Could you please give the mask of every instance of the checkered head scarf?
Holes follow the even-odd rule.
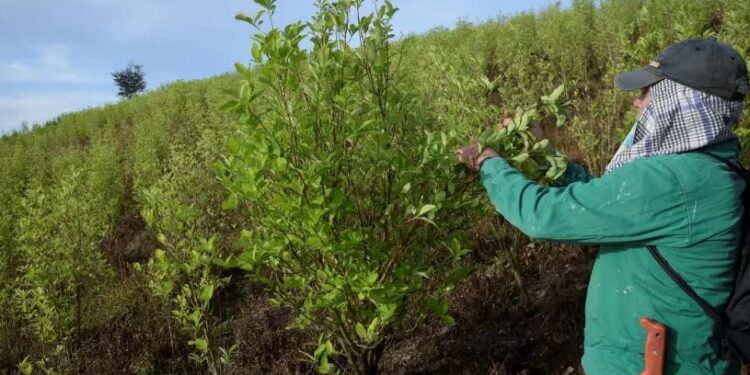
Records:
[[[672,154],[694,150],[735,138],[733,130],[738,121],[744,105],[742,100],[734,101],[705,93],[688,87],[668,79],[664,79],[650,87],[651,100],[606,168],[607,173],[637,158],[659,155]]]

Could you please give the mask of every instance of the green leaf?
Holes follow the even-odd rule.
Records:
[[[548,146],[550,140],[544,139],[535,144],[533,148],[535,150],[543,149]]]
[[[275,0],[254,0],[255,3],[261,6],[267,10],[273,10],[275,7]]]
[[[521,119],[518,114],[516,116],[505,129],[509,134],[517,129],[518,129]]]
[[[364,341],[368,342],[369,340],[369,336],[366,329],[365,328],[361,323],[357,322],[355,326],[355,331],[358,336]]]
[[[197,349],[204,353],[208,351],[208,343],[205,339],[201,338],[199,338],[194,340],[190,340],[187,344],[192,345]]]
[[[223,202],[222,207],[225,210],[233,210],[237,208],[238,204],[238,199],[237,195],[233,194],[232,194]]]
[[[251,48],[251,56],[253,57],[253,61],[257,64],[261,64],[262,62],[262,49],[260,45],[258,44],[254,44]]]
[[[382,303],[377,305],[377,308],[383,322],[390,322],[394,317],[399,306],[395,304],[386,304]]]
[[[557,121],[556,122],[556,126],[559,126],[557,127],[564,125],[564,124],[566,120],[567,119],[565,115],[560,114],[556,114]]]
[[[210,284],[204,286],[201,292],[200,299],[206,304],[210,301],[213,295],[214,290],[214,286]]]
[[[233,109],[237,107],[238,105],[238,101],[233,99],[227,101],[219,107],[219,110],[222,111],[228,111]]]
[[[326,352],[328,354],[336,354],[336,352],[334,349],[332,342],[329,340],[325,342]]]
[[[371,321],[371,322],[368,327],[367,332],[369,336],[374,336],[375,333],[379,326],[380,322],[380,318],[376,317]]]
[[[429,204],[422,206],[417,215],[418,216],[422,216],[428,213],[437,209],[438,208],[434,205],[432,204]]]
[[[491,83],[487,77],[483,75],[483,76],[480,77],[480,80],[485,88],[485,89],[490,90],[491,90]]]
[[[564,84],[561,84],[549,95],[548,100],[551,102],[557,102],[558,99],[562,93],[564,89]]]
[[[455,323],[454,319],[448,314],[448,301],[444,296],[439,298],[433,298],[428,301],[427,308],[443,321],[446,325],[450,326]]]
[[[318,366],[318,372],[322,374],[330,374],[332,369],[329,363],[328,357],[329,356],[325,355],[320,358],[320,360]]]
[[[237,62],[235,62],[235,67],[236,71],[242,75],[245,79],[251,78],[252,74],[252,73],[244,64]]]
[[[529,158],[529,154],[526,152],[524,152],[520,154],[513,157],[511,160],[521,163],[525,161]]]
[[[31,375],[33,372],[33,365],[28,360],[28,356],[18,365],[20,372],[24,375]]]
[[[550,168],[546,171],[545,176],[546,178],[551,179],[555,179],[556,176],[558,176],[559,170],[555,165],[553,165],[549,167]]]
[[[282,173],[286,171],[287,169],[287,161],[285,158],[279,157],[274,160],[274,165],[273,167],[275,171]]]
[[[246,22],[252,25],[255,25],[254,19],[251,17],[245,14],[240,12],[235,15],[235,19],[241,21]]]

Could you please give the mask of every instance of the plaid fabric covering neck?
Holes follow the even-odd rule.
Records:
[[[630,133],[606,168],[607,173],[637,158],[678,153],[699,149],[709,145],[736,138],[733,130],[743,110],[743,101],[728,100],[693,89],[668,79],[664,79],[650,88],[651,100],[631,130]]]

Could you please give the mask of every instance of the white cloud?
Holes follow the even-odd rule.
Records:
[[[25,61],[4,61],[0,60],[0,82],[54,82],[77,83],[103,83],[100,81],[96,80],[88,73],[74,67],[69,60],[70,52],[69,48],[64,44],[58,43],[31,47],[35,52],[35,56]]]
[[[112,92],[75,90],[43,93],[30,93],[12,96],[0,93],[0,134],[10,132],[15,129],[19,129],[22,122],[26,121],[30,124],[43,123],[52,119],[65,112],[70,112],[117,101]]]

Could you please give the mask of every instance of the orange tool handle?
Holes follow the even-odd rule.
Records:
[[[663,375],[665,356],[667,334],[667,330],[666,326],[656,321],[650,319],[646,317],[642,317],[640,321],[641,326],[645,328],[647,332],[644,356],[645,367],[641,375]]]

